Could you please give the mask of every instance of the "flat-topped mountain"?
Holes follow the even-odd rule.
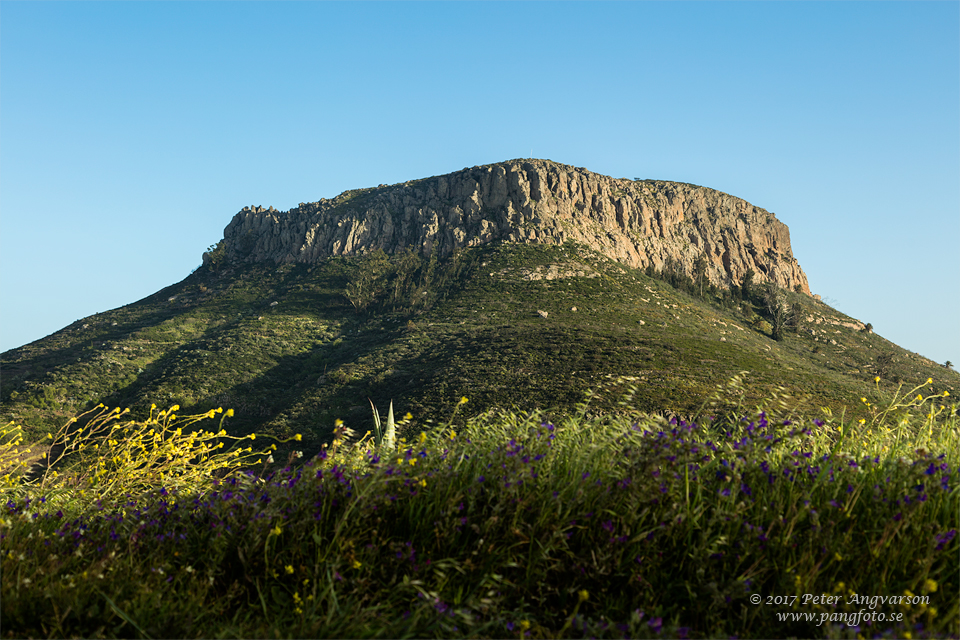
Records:
[[[448,417],[462,395],[470,398],[457,419],[497,407],[569,412],[583,400],[585,392],[627,375],[638,388],[634,403],[642,409],[694,416],[723,382],[748,370],[747,402],[782,387],[809,411],[824,407],[851,416],[866,410],[861,398],[876,402],[879,392],[936,379],[936,390],[960,395],[960,376],[875,334],[868,324],[840,313],[810,296],[806,277],[792,254],[787,227],[768,212],[735,197],[703,187],[660,181],[616,179],[544,160],[516,160],[395,185],[356,190],[287,211],[248,207],[233,217],[218,244],[203,256],[203,265],[181,281],[135,303],[84,318],[43,339],[0,354],[0,420],[21,422],[29,435],[40,435],[100,402],[145,416],[151,404],[199,413],[221,406],[237,412],[226,424],[231,433],[303,434],[303,451],[316,451],[339,418],[362,434],[372,424],[368,398],[384,409],[392,399],[399,415],[413,413],[412,430]],[[591,411],[618,410],[615,397],[606,404],[593,400]]]
[[[792,253],[788,228],[771,213],[743,200],[709,188],[667,181],[618,179],[546,160],[514,160],[394,185],[348,191],[332,199],[304,204],[285,212],[257,207],[242,209],[224,230],[225,253],[231,262],[315,263],[331,256],[363,254],[380,248],[389,254],[411,248],[428,257],[435,250],[442,259],[461,249],[498,241],[562,245],[566,241],[578,242],[628,266],[662,271],[670,260],[691,277],[697,257],[706,257],[706,276],[714,285],[739,285],[748,271],[753,270],[759,283],[770,280],[782,288],[810,293],[807,278]]]

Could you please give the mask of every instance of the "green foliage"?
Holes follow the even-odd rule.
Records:
[[[751,268],[749,268],[741,281],[740,288],[740,297],[745,301],[751,301],[755,295],[754,286],[755,271]]]
[[[764,293],[764,302],[770,327],[771,336],[778,341],[782,341],[784,337],[784,332],[789,316],[790,309],[783,291],[772,282],[768,282],[767,286]]]
[[[807,397],[810,411],[823,405],[857,418],[864,408],[847,402],[872,393],[873,377],[880,374],[887,391],[933,377],[952,394],[960,394],[960,375],[861,331],[853,320],[799,293],[782,292],[797,324],[789,324],[780,342],[752,328],[757,318],[752,305],[737,300],[732,292],[701,287],[675,269],[675,285],[628,268],[582,246],[521,245],[505,243],[470,248],[444,258],[413,253],[335,258],[313,265],[225,264],[217,272],[202,268],[180,283],[132,305],[86,318],[47,338],[2,355],[0,421],[24,424],[31,438],[57,429],[71,416],[101,404],[132,407],[131,418],[147,419],[149,405],[182,405],[184,413],[200,413],[228,405],[238,413],[229,426],[230,435],[269,434],[283,440],[298,432],[304,434],[303,450],[311,454],[333,439],[334,420],[341,419],[354,428],[369,427],[368,397],[381,407],[392,399],[399,414],[413,413],[421,424],[446,419],[446,407],[469,391],[473,414],[492,408],[537,407],[549,413],[568,411],[578,403],[582,392],[611,376],[635,375],[643,380],[642,409],[690,416],[710,392],[714,379],[750,370],[757,394],[781,384]],[[353,277],[381,273],[371,280],[377,293],[362,312],[343,295]],[[896,354],[892,362],[878,371],[876,357],[884,352]]]
[[[205,263],[209,264],[212,269],[215,270],[223,266],[226,260],[226,244],[222,241],[208,247],[204,255],[204,259]]]
[[[394,416],[393,401],[390,402],[386,424],[382,425],[379,413],[371,399],[370,403],[373,413],[375,442],[378,449],[382,449],[386,452],[392,452],[396,445],[396,426]]]
[[[392,456],[379,455],[366,438],[351,443],[346,430],[314,460],[258,468],[258,473],[196,474],[180,485],[145,485],[137,475],[120,476],[116,491],[92,495],[62,475],[42,491],[8,484],[2,487],[0,615],[5,633],[17,637],[269,637],[510,637],[528,632],[533,637],[844,637],[856,631],[835,621],[866,608],[850,596],[907,596],[911,602],[882,605],[887,621],[860,628],[885,637],[942,637],[960,634],[960,576],[955,572],[960,428],[956,407],[930,391],[930,383],[876,398],[864,422],[804,416],[797,401],[780,389],[750,410],[751,390],[740,376],[714,389],[694,423],[642,413],[633,406],[644,390],[640,379],[613,379],[565,415],[551,418],[540,412],[489,411],[456,427],[449,421],[400,444]],[[762,604],[771,595],[798,596],[795,607]],[[833,603],[802,601],[804,594],[829,594]],[[78,440],[92,446],[103,441],[80,431]],[[618,413],[595,411],[607,401]],[[163,440],[143,444],[163,451]],[[777,614],[804,614],[782,621]]]
[[[767,320],[757,316],[755,321],[754,326],[760,333],[774,337],[774,327]]]
[[[56,432],[28,446],[23,445],[23,428],[10,422],[0,433],[0,488],[8,498],[39,493],[52,505],[76,507],[76,501],[117,500],[124,494],[141,492],[160,486],[173,490],[190,490],[237,469],[260,463],[278,448],[271,444],[262,450],[239,446],[242,440],[256,440],[255,433],[242,438],[228,435],[223,427],[224,419],[234,413],[232,409],[225,412],[220,408],[197,415],[178,416],[179,405],[155,413],[152,406],[147,420],[121,420],[130,410],[110,409],[101,405],[93,410],[71,419]],[[198,422],[211,419],[222,413],[218,431],[190,429]],[[226,443],[231,441],[235,444],[224,450]],[[302,436],[296,435],[290,440],[299,441]]]
[[[379,249],[354,261],[347,285],[344,294],[358,312],[365,311],[376,302],[388,285],[388,279],[393,271],[393,266],[385,253]]]
[[[890,352],[886,352],[877,355],[875,359],[876,364],[875,365],[877,375],[881,377],[887,377],[891,370],[895,362],[895,358],[894,354]]]

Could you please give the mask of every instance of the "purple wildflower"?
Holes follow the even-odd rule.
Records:
[[[652,619],[648,623],[648,625],[654,633],[659,634],[662,629],[662,618],[657,617]]]
[[[935,550],[939,551],[942,550],[945,546],[949,544],[952,539],[957,535],[957,529],[952,529],[943,534],[937,534],[935,537],[938,543]]]

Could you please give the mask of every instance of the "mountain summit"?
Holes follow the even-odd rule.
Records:
[[[717,286],[738,285],[751,269],[757,282],[771,281],[782,288],[810,293],[806,276],[792,253],[788,228],[771,213],[741,199],[706,187],[667,181],[618,179],[546,160],[518,159],[389,186],[348,191],[332,199],[302,204],[286,212],[249,206],[236,214],[224,232],[225,253],[231,262],[315,263],[331,256],[365,254],[377,249],[392,253],[411,248],[427,256],[435,250],[442,259],[457,250],[498,241],[560,245],[574,241],[630,267],[663,270],[669,264],[692,277],[698,256],[706,257],[706,277]]]

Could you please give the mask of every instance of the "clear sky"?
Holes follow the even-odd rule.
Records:
[[[675,180],[716,188],[773,212],[790,227],[794,251],[815,292],[841,311],[872,325],[880,335],[938,362],[960,359],[960,2],[522,3],[1,2],[0,7],[0,352],[39,339],[82,317],[136,301],[187,276],[238,210],[249,204],[286,209],[349,189],[430,176],[520,157],[545,158],[617,177]]]

